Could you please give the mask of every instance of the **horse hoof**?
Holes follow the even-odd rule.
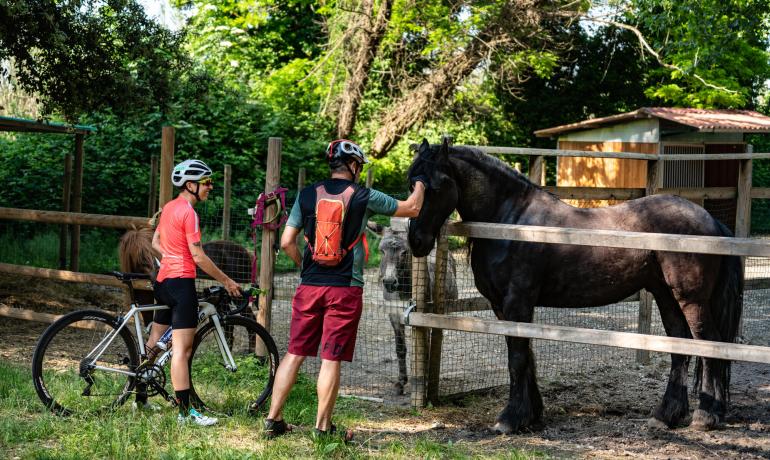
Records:
[[[496,424],[492,427],[492,431],[497,434],[509,434],[513,433],[513,430],[511,426],[506,423],[499,421],[495,423]]]
[[[708,431],[713,429],[717,427],[719,423],[719,418],[713,414],[711,414],[706,411],[701,409],[698,409],[694,411],[690,427],[696,430],[703,431]]]
[[[405,389],[405,385],[400,383],[394,383],[393,386],[393,394],[396,396],[400,396],[405,394],[404,387]]]
[[[648,419],[647,424],[648,428],[655,430],[659,430],[664,431],[669,429],[668,425],[661,421],[655,418],[652,418]]]

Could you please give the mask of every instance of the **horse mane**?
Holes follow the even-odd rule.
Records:
[[[494,156],[485,153],[476,148],[467,146],[458,146],[454,147],[449,147],[450,157],[455,156],[460,157],[465,161],[474,164],[479,169],[485,172],[489,178],[501,179],[501,183],[509,184],[513,183],[518,184],[526,190],[533,189],[539,189],[539,187],[531,182],[525,175],[512,168],[509,164]]]
[[[121,271],[135,273],[150,273],[154,270],[155,262],[155,258],[160,259],[160,254],[152,248],[152,239],[154,231],[150,228],[142,228],[140,229],[129,229],[121,238],[119,244],[119,256]]]

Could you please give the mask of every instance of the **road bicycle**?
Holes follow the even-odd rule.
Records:
[[[65,415],[100,412],[117,409],[136,393],[145,393],[149,396],[160,395],[172,405],[176,404],[165,369],[173,353],[173,341],[167,350],[149,358],[144,335],[150,329],[142,326],[140,318],[142,312],[151,312],[170,308],[159,304],[137,305],[133,284],[134,280],[150,280],[149,274],[109,272],[127,286],[130,298],[129,309],[124,315],[115,316],[101,310],[81,310],[67,314],[50,325],[39,338],[32,358],[32,374],[35,388],[43,404],[56,414]],[[279,358],[275,342],[265,328],[244,314],[249,304],[249,295],[239,299],[232,299],[222,286],[214,286],[204,290],[199,302],[199,322],[190,358],[191,404],[199,410],[225,416],[257,412],[270,395]]]

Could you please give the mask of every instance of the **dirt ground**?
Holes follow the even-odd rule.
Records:
[[[683,428],[662,431],[647,427],[648,416],[663,393],[668,372],[668,356],[653,353],[652,364],[645,366],[608,364],[588,372],[566,372],[540,380],[545,406],[543,426],[531,432],[502,436],[491,433],[488,428],[505,402],[506,392],[501,389],[409,415],[399,408],[384,404],[358,430],[371,442],[422,436],[466,446],[479,455],[501,453],[511,448],[532,449],[560,458],[614,458],[626,456],[637,458],[770,458],[770,366],[748,363],[733,363],[732,400],[726,422],[721,429],[705,432]],[[0,275],[0,305],[58,314],[95,305],[114,311],[120,308],[122,292],[117,289]],[[44,324],[0,317],[0,359],[28,365],[37,338],[45,328]],[[767,345],[770,341],[770,329],[766,327],[760,334],[754,330],[751,343]],[[697,403],[691,396],[691,409]]]

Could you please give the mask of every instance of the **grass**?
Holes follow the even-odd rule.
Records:
[[[433,439],[429,434],[406,435],[387,438],[362,432],[357,432],[357,442],[348,446],[335,438],[315,439],[309,434],[315,421],[316,401],[314,382],[301,374],[284,410],[286,419],[301,426],[299,431],[271,441],[262,439],[262,417],[239,415],[222,420],[216,427],[177,426],[175,409],[164,405],[160,412],[133,412],[128,404],[114,412],[98,416],[60,418],[45,411],[33,389],[28,368],[0,360],[0,451],[10,459],[87,459],[91,458],[132,459],[141,458],[184,459],[379,458],[416,458],[431,459],[496,458],[507,459],[542,458],[542,454],[515,449],[491,452],[478,450],[468,443],[455,443]],[[366,414],[381,414],[383,407],[372,403],[346,398],[339,400],[335,412],[335,424],[351,427],[365,425],[370,426],[374,423]],[[389,409],[386,423],[401,423],[399,417],[410,418],[408,409]]]

